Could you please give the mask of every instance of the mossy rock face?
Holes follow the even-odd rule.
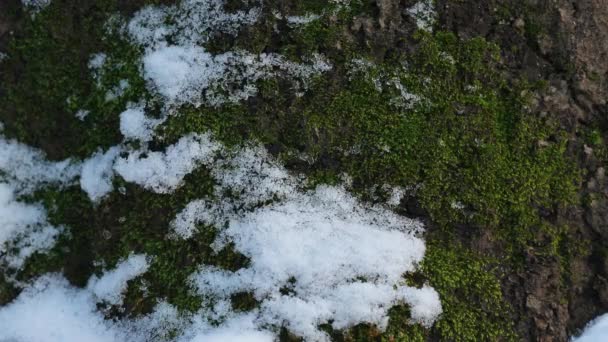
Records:
[[[297,28],[284,27],[286,35],[275,34],[275,25],[285,25],[272,16],[271,8],[297,15],[324,12],[329,8],[325,1],[265,1],[264,18],[235,38],[219,37],[208,44],[209,50],[220,52],[239,47],[256,53],[279,52],[294,62],[321,52],[331,60],[333,70],[315,77],[301,97],[281,78],[258,81],[258,94],[240,103],[214,107],[182,106],[157,132],[154,148],[161,151],[187,133],[210,131],[227,146],[236,146],[252,139],[262,142],[289,170],[307,175],[311,185],[341,182],[345,173],[352,179],[352,189],[364,202],[383,202],[390,196],[387,190],[399,187],[410,190],[397,210],[404,215],[421,217],[428,222],[427,253],[419,274],[405,276],[410,283],[432,285],[441,295],[444,313],[431,329],[410,323],[408,307],[393,307],[386,332],[363,324],[347,331],[327,331],[335,341],[518,340],[509,317],[514,309],[505,300],[501,286],[504,275],[526,267],[524,255],[531,247],[559,260],[565,271],[574,253],[571,236],[551,216],[559,208],[576,204],[580,172],[567,154],[568,136],[559,123],[530,109],[531,96],[543,89],[544,83],[508,76],[501,55],[505,48],[478,36],[463,40],[450,31],[419,32],[401,39],[402,45],[380,57],[361,39],[353,39],[352,27],[357,18],[378,15],[376,6],[366,1],[352,1],[352,6]],[[45,150],[50,159],[85,158],[96,151],[121,143],[119,113],[142,98],[149,99],[150,111],[160,111],[140,74],[141,50],[102,25],[116,12],[128,16],[144,4],[166,4],[166,1],[55,1],[31,19],[15,6],[20,25],[6,47],[8,58],[0,63],[0,118],[6,136]],[[210,247],[217,233],[212,227],[201,227],[196,236],[186,242],[166,239],[171,220],[189,201],[213,194],[214,179],[203,167],[187,176],[182,187],[170,195],[158,195],[116,178],[113,192],[99,204],[93,204],[79,187],[43,189],[26,200],[42,201],[49,213],[50,224],[69,226],[69,231],[48,254],[35,254],[17,275],[18,280],[29,280],[48,272],[62,272],[75,286],[85,286],[90,276],[101,270],[97,262],[110,266],[133,252],[155,256],[149,271],[142,276],[147,286],[145,291],[132,281],[123,306],[115,316],[137,316],[150,312],[159,297],[185,312],[194,312],[206,304],[204,298],[192,294],[187,279],[202,263],[234,271],[246,266],[249,260],[230,246],[215,254]],[[249,292],[233,296],[232,306],[243,312],[258,305]],[[108,54],[102,75],[96,78],[88,65],[92,55],[101,52]],[[17,296],[17,291],[0,278],[0,305]],[[483,255],[473,242],[481,235],[492,236],[491,253]],[[130,87],[124,94],[108,101],[106,94],[126,79]],[[602,131],[593,129],[585,138],[596,147],[602,145]],[[80,109],[90,112],[83,122],[74,116]],[[299,340],[285,330],[280,340]],[[231,0],[226,6],[237,8],[243,4]],[[354,60],[367,66],[355,69]]]

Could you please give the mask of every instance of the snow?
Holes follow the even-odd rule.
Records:
[[[290,16],[286,17],[286,20],[289,26],[299,26],[306,25],[314,21],[319,20],[320,16],[315,14],[307,13],[306,15],[302,16]]]
[[[301,16],[285,16],[281,14],[278,10],[273,10],[273,16],[278,19],[286,21],[289,26],[294,27],[304,26],[314,21],[318,20],[321,16],[317,14],[311,13],[307,13]]]
[[[442,311],[438,294],[428,286],[418,289],[403,285],[402,275],[415,269],[424,256],[425,249],[424,242],[416,236],[424,229],[420,222],[399,216],[384,207],[364,205],[342,188],[335,186],[320,186],[313,190],[302,191],[296,186],[303,180],[291,175],[260,146],[251,145],[231,153],[219,148],[224,152],[220,162],[207,165],[217,182],[216,196],[226,193],[238,194],[233,199],[224,198],[219,204],[207,199],[196,200],[188,204],[172,223],[173,237],[190,238],[198,224],[212,225],[221,230],[213,246],[217,252],[231,242],[239,252],[250,258],[250,266],[233,273],[205,265],[192,279],[200,294],[214,298],[223,306],[234,293],[252,292],[262,305],[255,311],[257,327],[286,325],[291,331],[310,340],[326,340],[327,336],[316,328],[321,324],[331,321],[335,329],[342,329],[364,322],[374,323],[383,329],[388,322],[387,312],[394,304],[403,303],[411,304],[412,320],[429,327]],[[287,287],[292,290],[292,294],[283,294],[281,290]]]
[[[100,150],[95,153],[88,159],[83,162],[80,180],[81,187],[88,195],[92,202],[97,202],[113,189],[112,182],[114,174],[112,167],[115,160],[118,156],[120,152],[120,147],[112,147],[104,153]]]
[[[90,114],[90,111],[86,110],[79,110],[75,113],[75,117],[81,121],[84,121],[86,117]]]
[[[52,247],[63,228],[50,225],[47,221],[46,211],[42,205],[37,203],[26,203],[19,200],[19,196],[30,194],[39,187],[52,185],[60,187],[72,184],[80,172],[80,166],[69,159],[59,162],[50,162],[46,160],[44,153],[13,140],[7,140],[0,136],[0,262],[9,268],[16,269],[21,267],[27,258],[34,253],[47,251]]]
[[[383,329],[388,322],[387,310],[398,302],[412,304],[413,320],[429,326],[442,311],[437,293],[433,289],[417,290],[403,285],[401,275],[414,270],[417,263],[421,261],[425,251],[424,242],[414,234],[423,228],[420,223],[396,215],[385,209],[364,206],[341,188],[322,186],[313,191],[294,194],[282,202],[255,210],[229,216],[227,229],[221,231],[215,245],[217,251],[228,242],[233,242],[237,250],[252,259],[249,268],[229,272],[205,266],[193,280],[202,295],[212,295],[221,300],[229,300],[231,295],[245,291],[252,292],[261,303],[257,320],[259,325],[287,326],[291,331],[310,340],[327,340],[325,334],[317,329],[318,325],[333,320],[332,325],[337,329],[347,328],[362,322],[374,323]],[[283,287],[291,287],[293,294],[282,294]]]
[[[300,64],[288,61],[282,56],[275,54],[265,54],[255,55],[241,51],[224,53],[213,56],[207,52],[204,48],[196,46],[164,46],[146,54],[143,59],[145,77],[156,91],[169,103],[174,104],[192,103],[198,106],[204,103],[211,105],[218,105],[228,102],[237,102],[248,98],[258,92],[255,84],[258,80],[283,75],[291,78],[304,89],[312,76],[331,69],[330,65],[318,54],[306,64]]]
[[[34,11],[34,13],[39,11],[50,5],[51,1],[52,0],[21,0],[22,5],[33,11]]]
[[[61,230],[48,224],[47,219],[46,212],[43,206],[39,204],[29,204],[17,200],[14,190],[9,184],[0,182],[0,256],[9,268],[18,269],[30,255],[37,251],[44,251],[49,249],[54,245],[55,241]],[[15,255],[13,249],[17,251]]]
[[[105,101],[108,102],[112,101],[119,98],[123,96],[128,89],[129,88],[129,84],[128,80],[124,79],[123,79],[119,81],[119,84],[112,88],[113,89],[108,90],[105,96]]]
[[[127,181],[138,184],[147,189],[160,193],[170,193],[181,185],[183,178],[201,164],[210,162],[218,148],[216,144],[211,142],[209,135],[205,134],[191,134],[181,138],[176,144],[169,146],[165,152],[148,152],[144,150],[140,150],[134,151],[125,157],[118,158],[114,165],[114,170]]]
[[[436,14],[434,6],[434,0],[420,0],[413,6],[408,9],[408,13],[415,19],[418,29],[426,31],[432,32],[434,24],[436,20]]]
[[[389,190],[389,197],[387,201],[387,204],[392,207],[396,207],[399,206],[402,200],[406,194],[407,190],[401,187],[396,187]],[[390,186],[386,185],[385,184],[385,188],[390,188]]]
[[[153,336],[158,336],[169,331],[175,325],[176,311],[165,303],[159,303],[154,313],[135,320],[112,321],[104,319],[104,314],[96,308],[99,301],[114,304],[120,303],[128,281],[144,273],[148,267],[148,260],[146,256],[132,254],[125,260],[118,264],[116,268],[108,271],[99,278],[94,276],[89,279],[88,286],[83,289],[73,287],[60,274],[48,274],[39,278],[23,290],[16,300],[5,306],[0,308],[0,341],[72,342],[93,342],[150,341]]]
[[[4,244],[8,241],[10,236],[21,230],[24,227],[35,225],[43,221],[45,217],[44,210],[40,207],[28,205],[17,201],[13,190],[7,183],[0,183],[0,244]]]
[[[146,116],[143,106],[132,106],[120,114],[120,130],[123,136],[127,139],[138,140],[142,142],[149,142],[153,137],[155,128],[165,121],[162,119],[153,119]]]
[[[97,312],[93,296],[89,293],[69,286],[68,282],[57,275],[48,275],[37,281],[30,287],[25,289],[15,301],[4,307],[0,308],[0,340],[7,341],[65,342],[111,342],[123,340],[123,334],[111,328],[110,323],[104,320],[103,315]]]
[[[254,318],[252,315],[241,315],[231,319],[218,328],[213,329],[209,329],[195,336],[191,341],[194,342],[223,342],[227,341],[244,342],[272,342],[276,340],[273,334],[267,331],[263,331],[257,330],[253,322]]]
[[[574,342],[602,342],[608,340],[608,314],[600,316],[589,323],[583,332],[579,337],[571,339]]]
[[[248,98],[257,92],[256,82],[261,79],[280,76],[293,79],[296,88],[305,88],[311,77],[331,69],[330,65],[319,55],[314,56],[307,63],[301,64],[288,61],[279,54],[252,54],[245,51],[230,51],[214,55],[210,54],[202,45],[207,42],[212,34],[236,35],[243,25],[252,24],[258,19],[259,8],[231,13],[223,12],[223,0],[189,0],[172,7],[147,7],[137,13],[127,26],[127,32],[132,41],[145,48],[146,52],[142,59],[144,76],[153,90],[162,97],[168,105],[178,106],[185,103],[190,103],[199,106],[203,104],[215,106],[228,102],[237,102]]]
[[[107,272],[100,278],[93,276],[89,281],[87,287],[98,299],[113,305],[118,305],[122,304],[122,293],[126,290],[128,281],[146,272],[149,267],[149,262],[146,256],[142,254],[133,254],[118,264],[115,269]]]
[[[0,136],[0,178],[11,183],[19,193],[27,193],[32,191],[37,187],[43,185],[68,185],[76,178],[80,171],[78,164],[73,162],[69,159],[59,162],[51,162],[47,161],[44,153],[40,151],[20,143],[14,140],[7,140]]]
[[[236,35],[241,26],[253,24],[259,16],[259,8],[254,8],[248,11],[238,11],[231,13],[225,12],[223,8],[225,1],[221,0],[183,0],[178,6],[166,7],[147,7],[137,12],[127,26],[127,30],[132,40],[140,45],[150,48],[166,45],[168,36],[179,45],[186,46],[199,45],[207,42],[211,33],[220,33],[232,35]],[[172,17],[171,21],[165,20]]]
[[[103,319],[105,314],[97,309],[98,297],[88,288],[81,289],[71,286],[68,281],[58,274],[47,274],[23,290],[16,300],[5,306],[0,308],[0,341],[69,342],[119,342],[123,341],[142,342],[163,340],[179,342],[212,341],[259,342],[270,342],[274,340],[274,336],[268,332],[255,330],[251,315],[242,315],[234,317],[220,327],[214,327],[194,318],[179,314],[175,308],[165,302],[159,302],[151,314],[133,319],[125,319],[121,321]],[[174,336],[175,330],[184,332],[180,335]]]
[[[104,53],[99,53],[92,55],[92,56],[89,61],[88,65],[91,70],[95,71],[102,68],[105,63],[107,59],[107,55]]]
[[[225,71],[225,66],[220,63],[216,62],[214,58],[201,47],[167,46],[149,53],[143,58],[145,78],[152,82],[160,94],[164,96],[167,101],[179,103],[196,102],[201,95],[201,90],[207,89],[212,81],[220,79]]]

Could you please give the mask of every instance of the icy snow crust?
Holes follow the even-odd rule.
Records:
[[[254,55],[245,51],[233,51],[212,55],[202,47],[212,33],[237,34],[241,26],[255,23],[260,13],[258,8],[232,13],[224,13],[222,0],[184,0],[175,7],[144,7],[124,28],[124,34],[145,50],[140,64],[150,90],[165,101],[164,117],[156,118],[147,115],[145,102],[131,105],[119,115],[123,143],[105,150],[100,149],[85,160],[47,161],[43,153],[20,143],[0,137],[0,267],[15,270],[32,254],[49,250],[61,234],[69,234],[69,228],[49,225],[45,208],[39,203],[25,202],[22,197],[46,186],[63,187],[78,183],[96,205],[114,190],[113,179],[117,176],[157,193],[171,193],[183,185],[184,177],[198,168],[205,167],[216,181],[215,196],[195,200],[185,206],[168,227],[167,239],[191,239],[199,229],[212,226],[218,233],[212,248],[217,252],[230,243],[251,260],[247,267],[234,272],[203,265],[190,278],[190,285],[204,300],[203,310],[193,313],[181,313],[160,298],[154,313],[136,319],[106,320],[100,304],[120,307],[129,281],[135,281],[146,272],[154,256],[133,254],[100,276],[92,275],[86,288],[74,288],[59,274],[46,274],[29,284],[15,284],[25,289],[16,300],[0,309],[0,340],[42,341],[273,341],[282,326],[309,341],[325,341],[330,338],[317,327],[328,322],[338,330],[366,322],[385,328],[388,322],[388,310],[397,303],[410,306],[412,322],[430,327],[442,311],[438,293],[428,285],[418,288],[406,286],[403,275],[416,269],[425,252],[422,223],[394,214],[390,208],[398,204],[404,191],[396,188],[387,205],[371,205],[360,202],[342,186],[321,185],[313,189],[305,188],[306,179],[290,173],[261,146],[253,142],[239,148],[226,148],[209,133],[185,135],[162,151],[151,151],[147,144],[154,139],[156,129],[183,103],[212,106],[242,100],[256,93],[255,80],[283,76],[304,92],[308,78],[331,68],[321,55],[304,64],[294,63],[277,54]],[[260,305],[248,313],[232,310],[231,296],[243,292],[251,292]],[[99,53],[91,57],[90,68],[95,75],[106,62],[106,54]],[[306,24],[301,20],[290,19],[293,24]]]

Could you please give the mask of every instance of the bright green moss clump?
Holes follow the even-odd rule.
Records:
[[[506,341],[517,340],[512,330],[512,323],[509,317],[509,307],[503,300],[499,278],[500,274],[498,269],[492,267],[496,262],[490,263],[462,247],[436,244],[431,244],[428,248],[422,268],[422,272],[428,277],[429,281],[440,294],[444,313],[439,321],[435,324],[434,328],[444,340],[463,341],[492,341],[501,340]]]

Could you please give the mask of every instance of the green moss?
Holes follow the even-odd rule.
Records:
[[[509,317],[509,308],[503,300],[499,278],[501,275],[498,270],[496,261],[490,263],[461,247],[444,244],[432,244],[428,247],[422,267],[422,271],[428,278],[430,284],[439,292],[443,309],[443,314],[435,324],[433,329],[437,331],[442,340],[459,341],[477,341],[516,340]]]
[[[72,156],[86,157],[100,147],[105,148],[120,142],[119,114],[130,100],[134,102],[146,97],[145,84],[139,73],[138,65],[139,51],[115,34],[107,34],[104,24],[111,15],[118,11],[118,1],[104,0],[84,5],[69,1],[56,1],[34,17],[26,15],[20,28],[10,40],[6,52],[9,58],[1,64],[2,90],[0,94],[0,120],[5,123],[6,134],[28,144],[44,149],[51,159],[61,159]],[[101,51],[108,52],[108,61],[99,80],[94,78],[88,64],[92,55]],[[106,94],[119,85],[121,80],[127,80],[129,87],[123,95],[113,100],[106,100]],[[79,109],[91,112],[83,122],[74,116]]]
[[[408,307],[402,305],[393,307],[389,312],[390,321],[387,329],[381,338],[382,341],[409,342],[421,342],[426,341],[429,334],[429,330],[418,324],[412,324],[410,321],[410,311]]]
[[[17,296],[19,291],[15,288],[13,284],[6,279],[6,275],[0,275],[0,305],[4,305],[8,303],[12,300]]]
[[[459,43],[454,36],[439,34],[436,38],[423,36],[420,51],[405,72],[394,71],[405,82],[408,91],[423,99],[409,109],[398,110],[390,104],[396,93],[387,91],[378,93],[369,78],[355,79],[333,97],[317,99],[306,113],[308,126],[306,131],[317,135],[308,139],[317,155],[327,154],[340,161],[343,170],[350,174],[358,184],[387,184],[419,187],[417,195],[435,222],[447,227],[456,222],[464,222],[504,231],[504,238],[511,236],[523,243],[529,238],[528,231],[540,224],[537,207],[551,208],[561,203],[569,203],[574,197],[577,176],[573,165],[565,156],[566,138],[555,125],[535,118],[525,111],[525,100],[519,94],[532,87],[524,84],[506,84],[492,67],[497,48],[479,39]],[[345,156],[344,152],[355,147],[358,153]]]

